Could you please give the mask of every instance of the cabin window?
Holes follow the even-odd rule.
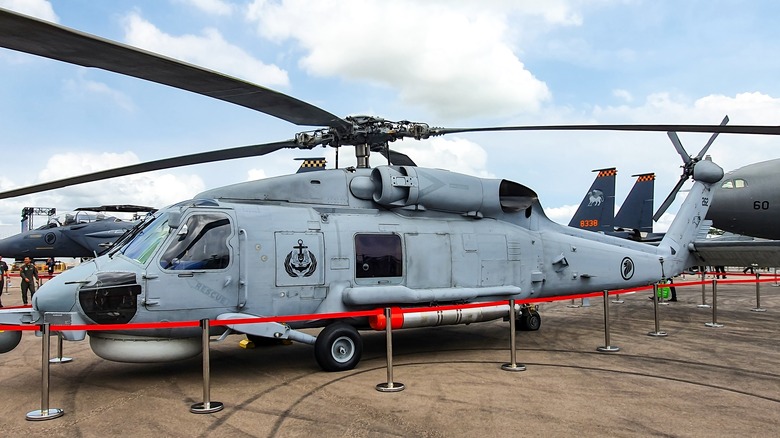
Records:
[[[402,258],[401,237],[396,234],[357,234],[355,237],[355,258],[356,262],[355,273],[356,278],[376,278],[399,277],[403,276]]]
[[[727,180],[722,183],[721,188],[726,189],[732,189],[736,188],[737,189],[747,187],[748,185],[747,181],[741,178],[731,180]]]
[[[175,231],[175,237],[160,259],[160,264],[163,269],[181,270],[224,269],[230,264],[230,252],[227,241],[231,233],[230,221],[226,216],[215,214],[196,214],[187,218],[186,222]]]

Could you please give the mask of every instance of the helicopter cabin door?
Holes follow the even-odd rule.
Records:
[[[235,227],[235,220],[225,211],[194,211],[182,217],[179,227],[171,230],[170,234],[163,244],[159,257],[149,265],[146,276],[146,302],[148,310],[207,309],[216,308],[234,311],[238,305],[239,297],[239,289],[238,234]]]

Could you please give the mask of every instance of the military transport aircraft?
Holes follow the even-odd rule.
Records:
[[[591,125],[436,128],[410,121],[393,122],[369,116],[341,117],[281,93],[188,64],[9,11],[0,9],[0,46],[84,66],[100,68],[202,94],[257,110],[296,124],[321,127],[287,140],[170,158],[2,192],[4,198],[145,171],[266,154],[279,149],[355,146],[357,166],[282,176],[212,189],[149,215],[107,253],[63,273],[43,285],[34,297],[32,309],[0,310],[0,324],[40,323],[55,315],[59,324],[115,324],[165,321],[224,320],[229,325],[212,327],[212,335],[227,334],[226,329],[256,337],[289,339],[314,345],[315,359],[324,370],[335,371],[353,369],[361,358],[362,342],[358,329],[381,329],[387,322],[381,317],[328,320],[315,315],[397,306],[406,308],[565,295],[650,284],[696,264],[688,248],[701,227],[713,189],[723,176],[722,168],[703,158],[711,142],[693,157],[680,146],[684,179],[695,182],[660,245],[653,246],[556,224],[546,217],[533,189],[507,179],[484,179],[439,169],[418,167],[394,161],[388,145],[396,140],[467,132],[541,130],[593,130],[719,132],[779,135],[780,127],[689,125]],[[134,331],[88,331],[93,352],[106,359],[130,362],[170,361],[195,356],[201,352],[200,329],[193,328]],[[389,323],[399,328],[480,322],[509,316],[506,304],[472,309],[411,311]],[[312,315],[311,319],[287,323],[229,324],[237,317]],[[538,330],[541,317],[527,306],[518,316],[522,327]],[[0,336],[0,352],[9,350],[19,343],[20,331],[4,331]],[[371,168],[368,157],[373,150],[384,151],[391,162]],[[82,340],[86,333],[66,330],[61,333],[68,340]],[[300,329],[323,326],[316,336]]]
[[[773,159],[748,165],[726,173],[721,183],[714,188],[712,204],[706,218],[712,221],[714,227],[735,234],[711,239],[701,240],[694,243],[695,252],[704,264],[712,265],[773,267],[780,266],[780,230],[777,225],[780,221],[777,207],[780,203],[780,159]]]
[[[140,220],[137,216],[136,220],[125,220],[103,213],[108,212],[121,212],[128,213],[153,212],[154,208],[134,205],[106,205],[105,206],[77,208],[75,214],[67,214],[59,218],[51,218],[47,224],[41,227],[23,232],[0,240],[0,254],[18,259],[28,256],[34,259],[44,259],[50,257],[89,258],[101,253],[110,247],[115,241]]]
[[[780,239],[780,176],[780,159],[774,159],[748,165],[726,173],[722,182],[715,189],[712,206],[708,212],[707,219],[713,220],[713,226],[719,229],[733,233],[768,239]]]

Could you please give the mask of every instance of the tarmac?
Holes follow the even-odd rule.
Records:
[[[41,339],[26,331],[18,348],[0,357],[0,433],[6,437],[103,437],[107,436],[266,437],[315,436],[319,437],[583,436],[668,436],[693,437],[776,436],[780,428],[780,288],[764,282],[761,286],[761,305],[767,312],[753,312],[756,303],[755,284],[718,285],[718,328],[704,326],[713,320],[712,309],[696,307],[702,300],[701,286],[678,287],[678,302],[659,306],[659,327],[668,337],[647,336],[655,330],[653,304],[646,291],[622,296],[624,304],[610,303],[610,344],[621,349],[616,353],[601,353],[596,348],[605,345],[603,299],[591,299],[591,307],[569,308],[570,300],[541,304],[542,326],[538,332],[517,332],[517,362],[527,367],[523,372],[503,371],[501,365],[510,361],[509,323],[498,321],[478,324],[403,330],[393,332],[394,381],[406,385],[403,391],[391,393],[378,392],[375,385],[387,382],[385,332],[364,332],[364,357],[354,370],[336,373],[321,372],[314,359],[312,346],[299,344],[243,349],[237,345],[243,336],[232,336],[211,346],[210,400],[224,403],[224,410],[210,414],[192,414],[189,406],[203,401],[202,357],[167,364],[129,364],[109,362],[92,354],[87,341],[64,343],[64,354],[73,362],[51,365],[49,407],[63,409],[63,417],[45,421],[27,421],[26,413],[41,409]],[[2,297],[4,306],[21,304],[18,286]],[[711,304],[711,287],[706,288],[706,301]],[[52,342],[52,358],[57,355],[56,342]]]

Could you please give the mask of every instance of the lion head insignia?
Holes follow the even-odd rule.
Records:
[[[309,277],[315,272],[317,265],[317,261],[313,253],[307,249],[308,247],[303,244],[303,240],[299,239],[297,245],[292,248],[294,248],[286,257],[284,265],[286,271],[290,277]]]
[[[635,269],[634,263],[630,257],[626,257],[622,259],[620,271],[621,275],[624,280],[628,280],[631,279],[634,273],[634,267]]]

